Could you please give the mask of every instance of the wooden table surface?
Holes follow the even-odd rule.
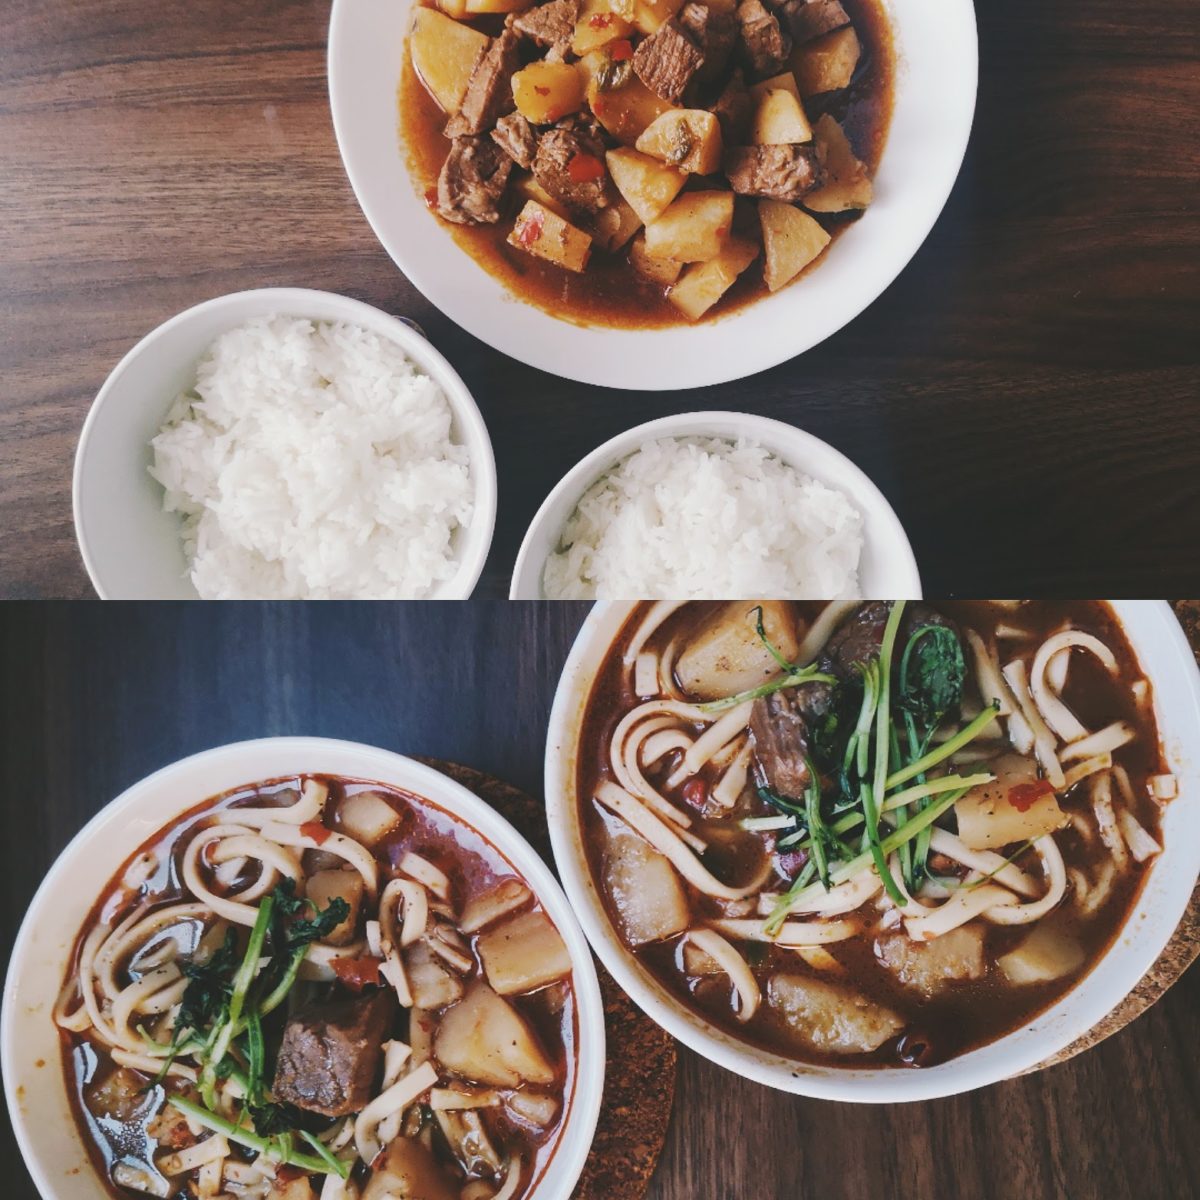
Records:
[[[963,173],[932,236],[897,282],[861,317],[805,357],[737,384],[676,394],[625,394],[561,381],[488,350],[433,310],[387,259],[358,210],[338,160],[326,99],[324,61],[328,0],[5,0],[0,54],[0,596],[79,597],[91,594],[73,540],[69,489],[76,436],[92,398],[111,367],[140,336],[180,309],[223,292],[264,285],[305,285],[345,292],[419,321],[476,392],[493,437],[500,471],[499,527],[480,594],[503,595],[520,539],[539,502],[567,468],[607,437],[649,418],[704,406],[741,408],[788,420],[835,444],[876,479],[910,532],[929,594],[1186,594],[1194,591],[1200,515],[1200,306],[1197,137],[1200,31],[1192,0],[1019,0],[981,5],[981,89],[976,128]]]
[[[145,774],[183,755],[222,743],[261,735],[315,734],[350,738],[473,765],[539,795],[546,719],[562,663],[586,609],[579,605],[482,602],[469,605],[0,605],[0,725],[6,733],[0,764],[0,830],[7,868],[0,876],[0,946],[7,952],[21,914],[54,856],[98,808]],[[1095,1049],[1063,1065],[962,1097],[897,1107],[837,1105],[771,1092],[681,1051],[675,1112],[649,1200],[1129,1200],[1182,1200],[1200,1193],[1200,971],[1194,968],[1148,1013]],[[36,1200],[7,1129],[0,1133],[0,1194],[7,1200]]]

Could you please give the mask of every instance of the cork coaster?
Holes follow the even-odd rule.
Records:
[[[1200,882],[1198,882],[1187,910],[1172,938],[1156,962],[1124,1001],[1105,1018],[1058,1054],[1046,1060],[1033,1070],[1064,1061],[1097,1044],[1123,1028],[1149,1008],[1173,985],[1200,954]],[[1193,650],[1200,663],[1200,600],[1173,601],[1173,606]]]
[[[597,963],[605,1014],[608,1067],[600,1115],[594,1142],[572,1200],[642,1200],[665,1141],[675,1087],[676,1049],[672,1038],[641,1012]],[[520,790],[472,768],[435,759],[421,760],[473,792],[511,822],[553,869],[548,832],[541,803]]]

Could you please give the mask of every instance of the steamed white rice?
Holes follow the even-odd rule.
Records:
[[[863,543],[862,516],[844,494],[798,472],[755,442],[692,438],[664,438],[648,443],[589,488],[568,520],[557,551],[548,558],[543,575],[544,594],[551,599],[632,598],[839,598],[859,595],[858,566]]]
[[[355,325],[277,317],[253,320],[219,337],[201,359],[193,389],[177,398],[160,433],[151,442],[155,459],[149,473],[165,488],[164,508],[183,515],[183,540],[192,583],[202,597],[212,599],[263,598],[420,598],[456,573],[455,543],[472,518],[474,491],[467,448],[451,438],[451,406],[439,385],[415,366],[397,344]]]

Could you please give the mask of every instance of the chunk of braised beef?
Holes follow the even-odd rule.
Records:
[[[511,78],[520,65],[519,55],[520,39],[511,29],[505,29],[490,44],[475,64],[460,110],[445,126],[445,136],[455,138],[483,133],[493,128],[500,117],[512,111],[514,107],[511,85]]]
[[[732,11],[711,8],[706,4],[692,1],[684,5],[678,15],[678,22],[701,52],[703,60],[694,77],[701,83],[715,82],[724,75],[737,40],[737,21]]]
[[[736,11],[743,59],[748,70],[756,78],[765,78],[781,72],[792,47],[790,35],[782,28],[778,19],[758,0],[742,0]]]
[[[701,50],[675,18],[640,43],[633,56],[633,70],[645,86],[661,98],[674,104],[679,101],[688,85],[703,64],[704,56]]]
[[[395,996],[390,988],[351,999],[311,1004],[297,1010],[287,1021],[279,1050],[272,1091],[275,1100],[333,1118],[361,1110],[373,1095],[381,1067],[383,1043],[390,1035],[395,1009]]]
[[[513,165],[512,159],[490,139],[481,137],[462,137],[454,140],[439,176],[437,187],[436,211],[445,219],[460,224],[492,224],[500,220],[500,205]]]
[[[710,110],[718,119],[721,129],[724,146],[738,145],[744,138],[752,116],[754,105],[740,68],[734,68],[724,89]]]
[[[611,204],[612,194],[605,162],[605,148],[602,139],[588,128],[586,123],[580,122],[575,128],[556,126],[540,135],[532,167],[535,179],[555,199],[576,213],[592,215]]]
[[[569,49],[579,15],[580,5],[579,0],[551,0],[550,3],[541,4],[514,15],[511,19],[511,28],[520,34],[531,39],[539,45],[554,48],[564,55]]]
[[[820,183],[821,172],[815,149],[809,146],[793,145],[767,145],[763,146],[736,146],[726,151],[723,167],[732,189],[739,194],[793,202],[800,199]]]
[[[537,148],[537,137],[532,127],[523,115],[518,112],[513,112],[499,119],[491,134],[492,139],[520,168],[530,170]]]
[[[850,18],[839,0],[787,0],[778,9],[779,18],[796,45],[801,44],[850,24]]]
[[[808,723],[797,689],[787,688],[757,699],[752,707],[750,727],[754,748],[754,772],[757,783],[781,796],[799,799],[803,797],[811,778],[808,762],[810,752]]]
[[[822,668],[844,680],[856,676],[858,667],[879,655],[891,606],[890,602],[872,601],[858,606],[844,619],[827,642],[822,655]],[[897,645],[901,653],[911,636],[918,628],[931,625],[948,627],[958,633],[956,624],[928,604],[918,602],[906,604],[897,637]]]

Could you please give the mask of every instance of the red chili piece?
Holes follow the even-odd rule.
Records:
[[[517,238],[521,245],[527,248],[540,239],[544,225],[544,214],[540,211],[535,211],[521,224],[517,231]]]
[[[627,61],[633,57],[633,48],[629,40],[622,39],[612,43],[610,49],[610,54],[612,61],[617,62]]]
[[[1026,812],[1043,796],[1053,793],[1055,789],[1048,780],[1038,780],[1030,783],[1019,783],[1010,788],[1008,792],[1008,801],[1018,812]]]
[[[309,837],[319,845],[323,844],[333,833],[322,822],[309,822],[300,825],[300,831],[304,836]]]
[[[381,984],[380,968],[383,960],[375,957],[364,957],[362,958],[338,958],[331,961],[330,966],[339,981],[354,991],[362,991],[368,984],[377,986]]]
[[[604,164],[595,156],[584,153],[578,153],[568,162],[568,175],[573,182],[582,183],[595,181],[600,179],[604,176],[605,170]]]

